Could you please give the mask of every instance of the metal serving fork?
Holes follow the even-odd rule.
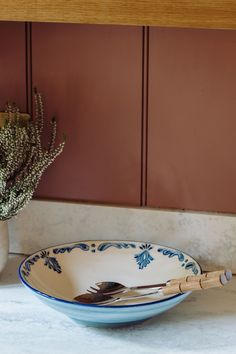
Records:
[[[126,287],[121,284],[115,286],[112,293],[110,290],[111,288],[104,293],[101,286],[96,292],[89,291],[89,293],[83,294],[78,296],[74,298],[78,302],[86,304],[91,304],[104,305],[126,300],[130,301],[131,300],[152,295],[156,295],[159,297],[172,295],[189,291],[206,289],[214,287],[224,286],[232,277],[231,271],[217,271],[203,274],[199,276],[192,276],[184,278],[176,279],[170,281],[166,283],[152,285],[146,286],[130,287]],[[132,291],[139,291],[145,289],[150,289],[150,288],[154,289],[145,293],[132,293]],[[111,283],[109,282],[104,282],[104,284]],[[123,291],[120,291],[122,285]]]
[[[228,282],[232,277],[232,272],[229,270],[221,270],[219,271],[215,271],[202,274],[198,276],[189,276],[170,280],[164,283],[136,286],[132,287],[128,287],[124,285],[117,282],[99,282],[95,284],[97,288],[96,288],[92,286],[86,291],[89,293],[96,294],[100,293],[108,295],[112,295],[133,291],[141,291],[147,289],[152,289],[159,288],[165,286],[169,286],[173,285],[177,283],[195,281],[206,278],[212,278],[216,276],[221,276],[219,275],[224,274]]]

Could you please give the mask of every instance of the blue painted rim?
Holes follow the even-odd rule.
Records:
[[[80,241],[72,242],[56,245],[41,249],[26,257],[20,264],[18,268],[18,276],[20,280],[26,287],[30,289],[37,294],[51,300],[55,300],[59,302],[79,306],[90,308],[110,308],[114,309],[135,307],[146,306],[160,303],[167,302],[176,298],[180,298],[188,293],[190,294],[191,292],[181,294],[177,294],[168,298],[168,299],[159,300],[147,303],[142,304],[124,305],[117,305],[115,306],[109,305],[84,304],[74,301],[65,300],[60,298],[54,297],[39,290],[38,290],[27,283],[21,274],[21,268],[23,264],[27,259],[44,250],[47,250],[51,248],[58,247],[63,247],[64,245],[75,244],[79,242],[89,242],[93,243],[100,242],[128,242],[123,240],[82,240]],[[202,274],[202,269],[200,265],[193,257],[186,253],[178,249],[167,246],[162,245],[147,241],[145,243],[149,243],[152,245],[169,248],[178,251],[191,258],[198,265],[200,269],[200,273]],[[137,241],[129,240],[129,242],[142,243],[145,241]]]

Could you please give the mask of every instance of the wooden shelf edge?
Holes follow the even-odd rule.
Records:
[[[66,23],[108,24],[133,25],[142,25],[170,27],[204,28],[223,29],[236,29],[236,0],[134,0],[37,0],[0,0],[0,20],[5,21],[53,22]]]

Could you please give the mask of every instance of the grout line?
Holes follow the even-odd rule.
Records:
[[[232,212],[227,212],[207,210],[182,209],[166,208],[160,208],[149,206],[145,206],[141,207],[136,205],[128,205],[130,204],[124,205],[115,204],[104,202],[104,203],[96,201],[92,202],[93,201],[87,201],[76,199],[71,200],[67,199],[58,198],[51,198],[35,197],[31,200],[34,202],[55,203],[68,204],[91,207],[100,207],[125,209],[129,209],[145,211],[166,212],[185,214],[190,214],[188,213],[209,216],[232,217],[236,217],[236,213]]]
[[[10,251],[9,254],[9,255],[24,256],[26,257],[30,255],[29,254],[18,252],[14,252]]]

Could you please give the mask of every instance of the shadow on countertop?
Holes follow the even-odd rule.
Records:
[[[20,284],[20,281],[18,277],[18,268],[21,262],[26,256],[22,255],[18,255],[13,254],[9,255],[8,261],[6,266],[2,273],[0,275],[0,287],[5,286]]]

